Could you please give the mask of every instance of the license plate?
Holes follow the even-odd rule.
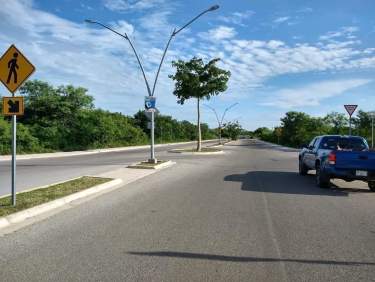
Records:
[[[367,177],[368,176],[368,172],[366,171],[360,170],[356,170],[356,176],[360,176]]]

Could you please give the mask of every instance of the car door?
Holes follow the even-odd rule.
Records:
[[[315,166],[316,160],[318,157],[318,152],[322,138],[323,137],[320,137],[316,138],[316,139],[313,145],[313,147],[311,153],[311,168],[315,169]]]
[[[311,169],[313,169],[315,166],[315,160],[314,145],[318,142],[316,142],[318,138],[314,138],[309,144],[304,156],[304,163]]]

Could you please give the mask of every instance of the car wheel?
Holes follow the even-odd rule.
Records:
[[[369,181],[368,184],[369,189],[373,192],[375,192],[375,181]]]
[[[316,182],[319,187],[324,188],[329,188],[330,186],[330,180],[329,176],[326,175],[321,169],[319,163],[316,167]]]
[[[301,161],[303,160],[299,160],[299,174],[305,176],[303,175],[307,175],[308,171],[307,166]]]

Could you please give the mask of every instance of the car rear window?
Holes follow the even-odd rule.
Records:
[[[363,139],[361,138],[341,137],[327,137],[322,140],[320,148],[322,149],[337,150],[359,151],[369,150],[367,142]]]

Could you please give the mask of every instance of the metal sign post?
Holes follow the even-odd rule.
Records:
[[[157,111],[156,108],[156,97],[152,96],[145,96],[145,111],[151,113],[151,128],[150,132],[151,138],[151,155],[149,160],[148,161],[148,162],[153,163],[157,163],[157,159],[155,157],[154,140],[155,140],[154,136],[155,122],[155,112]]]
[[[6,116],[12,116],[12,138],[11,142],[12,160],[11,184],[12,204],[14,207],[16,204],[16,137],[17,115],[23,115],[24,111],[24,102],[23,97],[15,97],[15,93],[19,87],[23,84],[35,70],[35,68],[23,54],[12,44],[0,59],[0,80],[8,90],[12,93],[12,97],[3,97],[3,114]]]
[[[351,124],[351,119],[352,115],[355,111],[358,105],[344,105],[345,108],[349,115],[349,135],[350,137],[352,133]]]
[[[11,179],[11,185],[12,205],[15,206],[16,204],[16,137],[17,119],[17,115],[24,115],[24,97],[16,97],[13,93],[13,97],[3,97],[3,115],[12,117],[12,138],[11,143],[12,159],[11,168],[12,166]]]
[[[13,115],[12,118],[12,170],[11,181],[12,201],[12,205],[15,206],[16,204],[16,122],[17,120],[16,115]]]

